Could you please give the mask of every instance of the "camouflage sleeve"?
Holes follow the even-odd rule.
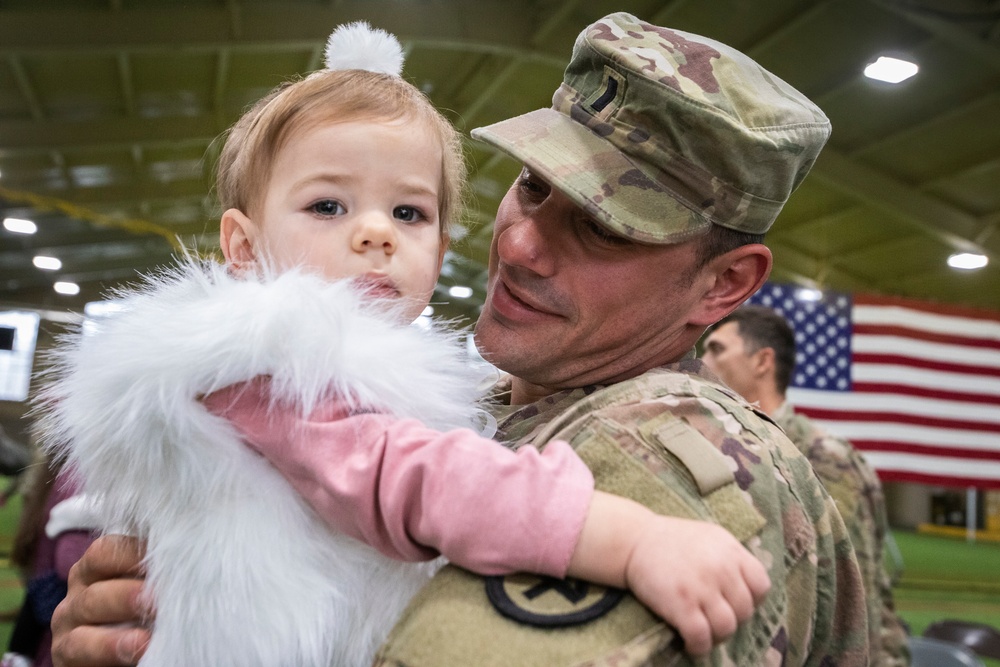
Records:
[[[877,651],[873,650],[873,665],[877,667],[908,667],[911,662],[908,640],[908,633],[895,609],[891,578],[884,566],[884,555],[886,539],[889,530],[887,513],[881,483],[876,474],[862,459],[862,463],[871,475],[868,497],[871,506],[878,546],[877,555],[876,581],[878,610],[880,615],[879,634]],[[861,454],[856,454],[861,459]]]
[[[882,609],[882,592],[881,587],[883,530],[877,518],[882,502],[878,481],[859,460],[850,444],[811,428],[807,430],[807,441],[798,443],[800,450],[804,450],[818,477],[833,499],[844,522],[860,568],[865,594],[869,626],[868,633],[873,655],[877,654],[881,641]],[[798,417],[804,423],[806,418]]]
[[[777,416],[778,422],[798,448],[806,455],[818,477],[832,497],[845,524],[858,561],[866,594],[866,604],[869,621],[869,639],[873,665],[899,666],[908,664],[907,635],[893,609],[892,592],[883,564],[885,537],[888,529],[883,492],[879,478],[860,453],[847,441],[827,433],[803,415],[782,409]]]
[[[884,566],[885,541],[888,530],[888,522],[882,485],[876,473],[853,446],[847,444],[852,469],[860,480],[859,499],[856,515],[853,523],[845,517],[852,540],[856,540],[855,545],[866,589],[870,626],[870,640],[872,647],[872,664],[876,667],[905,667],[911,663],[906,630],[895,611],[891,582]]]
[[[670,489],[679,494],[706,519],[716,521],[734,533],[768,568],[773,587],[766,601],[729,641],[715,649],[710,664],[868,665],[868,646],[865,601],[858,565],[845,527],[830,496],[816,479],[808,461],[777,427],[705,386],[697,397],[672,399],[669,412],[655,417],[641,414],[651,406],[632,407],[626,414],[605,413],[602,418],[620,431],[616,444],[642,463]],[[732,472],[732,483],[714,488],[706,482],[708,453],[720,456],[726,468]],[[759,517],[756,525],[747,516],[751,514]],[[586,448],[582,445],[577,449],[583,457]],[[760,526],[750,535],[749,527]]]
[[[872,664],[881,667],[906,667],[910,665],[911,659],[908,642],[908,634],[895,608],[888,575],[882,577],[883,583],[881,590],[882,594],[880,638],[879,650]]]

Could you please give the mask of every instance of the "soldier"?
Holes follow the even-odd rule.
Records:
[[[806,459],[768,417],[708,375],[692,349],[706,328],[739,307],[766,280],[773,260],[762,240],[792,190],[801,182],[829,135],[830,123],[816,105],[743,54],[709,38],[654,26],[622,12],[598,20],[581,32],[552,108],[539,110],[472,132],[525,165],[499,207],[490,254],[488,294],[475,334],[482,353],[511,376],[497,392],[499,433],[512,447],[566,439],[592,468],[597,488],[638,500],[661,513],[717,522],[735,534],[768,567],[772,592],[751,618],[702,665],[867,665],[867,624],[860,572],[843,522]],[[690,664],[674,633],[627,593],[574,582],[518,577],[484,578],[447,566],[415,599],[378,655],[383,666],[642,665]],[[54,620],[58,665],[129,665],[140,654],[146,631],[96,625],[139,618],[138,583],[121,576],[137,571],[139,544],[101,541],[75,568],[69,596]]]
[[[785,397],[796,362],[795,334],[787,321],[777,312],[763,306],[744,306],[714,325],[705,341],[704,363],[730,386],[773,418],[811,462],[818,476],[832,496],[847,526],[862,572],[866,593],[872,666],[897,667],[910,664],[906,629],[895,612],[890,580],[883,566],[884,543],[888,528],[883,492],[878,476],[849,441],[827,433],[805,416],[796,412]]]

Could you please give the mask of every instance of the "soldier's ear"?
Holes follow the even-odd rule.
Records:
[[[754,373],[760,377],[769,377],[774,375],[775,367],[775,352],[773,348],[769,347],[764,347],[756,351],[752,357],[752,361]]]
[[[707,282],[705,290],[689,321],[695,325],[706,327],[724,318],[748,299],[763,285],[770,273],[773,260],[770,250],[762,244],[755,243],[738,247],[711,260],[702,271]]]

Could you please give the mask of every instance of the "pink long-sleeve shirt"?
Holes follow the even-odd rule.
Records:
[[[484,575],[524,571],[564,577],[584,523],[594,488],[593,475],[566,442],[551,441],[543,452],[528,446],[514,452],[465,428],[444,432],[427,428],[420,421],[379,414],[348,415],[334,402],[301,420],[287,408],[269,406],[266,383],[259,381],[217,392],[204,400],[209,410],[231,422],[250,446],[266,457],[332,528],[370,545],[389,557],[407,561],[426,560],[441,554],[456,564]]]

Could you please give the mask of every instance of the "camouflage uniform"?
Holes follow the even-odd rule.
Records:
[[[604,589],[592,585],[589,597],[560,610],[560,589],[550,583],[538,600],[552,600],[554,622],[545,623],[506,612],[489,593],[489,580],[449,566],[414,600],[381,651],[376,664],[382,667],[553,666],[766,665],[868,665],[866,610],[860,574],[845,527],[830,498],[812,472],[808,461],[768,418],[731,391],[704,374],[702,362],[689,358],[615,385],[560,392],[534,404],[505,410],[498,420],[502,435],[515,447],[528,443],[540,446],[555,438],[569,441],[594,472],[597,488],[636,500],[664,514],[716,522],[733,532],[767,567],[773,586],[766,600],[727,642],[715,648],[709,658],[695,662],[681,650],[675,633],[629,595],[584,622],[572,624],[566,612],[580,613],[600,602]],[[533,585],[538,590],[538,576],[520,584],[511,576],[505,582],[513,599]]]
[[[849,441],[828,434],[803,415],[796,413],[787,401],[772,416],[809,460],[820,479],[833,498],[845,522],[859,562],[866,590],[872,665],[880,667],[898,667],[910,664],[906,632],[895,611],[890,581],[883,565],[885,535],[888,529],[884,498],[880,481],[875,472]]]
[[[754,234],[766,233],[792,190],[802,181],[831,132],[829,122],[818,106],[745,55],[709,38],[650,25],[626,13],[608,15],[581,31],[553,105],[473,131],[472,135],[516,158],[612,233],[651,245],[680,243],[704,235],[716,226]],[[598,489],[635,499],[662,514],[717,522],[741,540],[768,569],[773,589],[749,621],[698,665],[868,665],[868,633],[862,577],[841,517],[807,461],[774,423],[702,371],[702,364],[691,356],[610,386],[569,389],[499,415],[500,435],[513,446],[568,440],[593,471]],[[484,578],[447,566],[414,600],[377,656],[379,667],[468,667],[649,666],[694,664],[681,648],[679,636],[628,594],[578,582],[523,576]]]

